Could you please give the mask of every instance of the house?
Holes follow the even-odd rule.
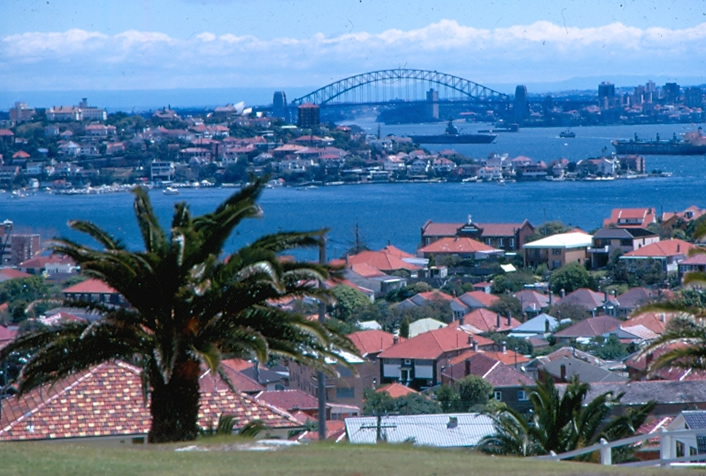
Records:
[[[376,389],[375,392],[378,393],[386,392],[391,398],[399,398],[414,394],[419,394],[419,392],[406,386],[402,385],[398,383],[389,383],[391,384],[384,385]]]
[[[476,346],[480,348],[488,348],[494,344],[492,340],[466,332],[457,326],[448,326],[443,328],[426,332],[392,346],[379,354],[381,383],[399,382],[416,389],[420,389],[437,385],[440,381],[442,366],[446,365],[448,359]]]
[[[534,228],[528,220],[518,223],[473,223],[470,214],[466,223],[435,223],[429,220],[421,227],[421,242],[424,247],[442,238],[467,237],[481,242],[491,247],[508,251],[515,251],[520,250],[523,244],[527,241],[527,237],[534,232]]]
[[[529,360],[525,357],[512,352],[517,362],[504,362],[499,360],[491,353],[469,351],[451,360],[442,374],[442,383],[449,383],[456,382],[470,375],[481,377],[493,386],[493,398],[523,413],[529,410],[531,406],[526,386],[534,386],[534,380],[519,370],[518,366]]]
[[[124,443],[144,443],[151,423],[149,403],[145,401],[142,391],[141,369],[119,361],[102,363],[82,372],[28,392],[20,397],[15,396],[1,400],[2,410],[0,418],[0,440],[9,441],[99,438]],[[220,415],[233,415],[236,430],[255,420],[260,420],[269,426],[268,433],[273,436],[285,437],[290,430],[301,428],[301,424],[285,411],[255,400],[243,394],[232,392],[224,382],[214,386],[214,379],[207,377],[200,380],[201,394],[198,418],[200,428],[216,428]]]
[[[468,325],[482,333],[508,332],[518,327],[521,323],[511,316],[504,317],[497,313],[484,308],[478,308],[463,316],[459,321],[459,325]]]
[[[547,294],[541,293],[531,289],[524,289],[517,292],[512,296],[520,301],[523,313],[531,316],[540,314],[542,312],[558,302],[558,300],[555,301],[553,294],[551,291]]]
[[[679,212],[666,212],[662,213],[661,222],[662,227],[673,229],[679,228],[685,230],[688,224],[706,214],[706,210],[700,208],[692,205],[683,211]]]
[[[605,267],[617,251],[622,254],[639,249],[643,247],[660,241],[659,235],[644,228],[638,228],[624,227],[620,228],[612,227],[599,229],[593,236],[593,241],[592,246],[588,249],[591,259],[591,267],[595,269]]]
[[[419,293],[412,296],[397,304],[395,307],[399,309],[414,309],[436,303],[445,302],[449,303],[451,309],[451,313],[448,317],[448,321],[463,315],[468,309],[456,299],[449,295],[440,291],[432,291]]]
[[[658,296],[658,292],[642,287],[635,287],[616,297],[617,304],[616,309],[616,316],[627,316],[637,309],[650,303]]]
[[[417,250],[418,255],[427,258],[433,257],[438,260],[440,257],[449,256],[465,259],[474,259],[481,260],[490,258],[490,257],[502,254],[502,250],[496,249],[481,242],[467,237],[449,237],[442,238],[428,245],[422,247]]]
[[[378,364],[351,354],[340,352],[340,358],[343,362],[328,362],[337,377],[326,377],[326,401],[335,405],[331,406],[331,419],[340,419],[346,414],[359,413],[363,403],[363,394],[365,389],[372,388],[379,382],[379,368]],[[289,387],[301,390],[316,397],[318,396],[318,372],[314,369],[291,360],[286,363],[289,370]]]
[[[255,400],[260,401],[277,408],[285,410],[290,413],[301,412],[307,415],[313,419],[318,419],[318,398],[300,390],[294,389],[287,389],[283,390],[265,391],[260,392],[254,396]],[[330,420],[330,411],[326,418]]]
[[[588,257],[587,250],[592,244],[592,236],[586,233],[579,231],[562,233],[549,236],[523,245],[524,257],[524,266],[538,267],[544,263],[550,271],[571,263],[585,264]]]
[[[449,447],[474,447],[485,437],[496,433],[492,418],[480,413],[457,413],[452,414],[404,415],[389,415],[381,417],[379,421],[377,417],[363,417],[346,419],[346,432],[349,442],[355,444],[376,444],[379,424],[381,439],[387,443],[409,443],[420,446]]]
[[[22,271],[34,275],[46,274],[49,278],[60,276],[66,276],[77,273],[77,267],[74,261],[68,257],[54,254],[49,256],[36,256],[20,263],[17,267]]]
[[[424,318],[411,322],[409,326],[409,338],[414,337],[426,332],[435,330],[447,327],[447,324],[432,318]]]
[[[127,302],[117,291],[98,279],[86,279],[86,280],[62,290],[65,300],[72,301],[80,301],[99,302],[110,305],[121,306],[126,306]]]
[[[400,342],[406,340],[393,334],[380,330],[365,330],[352,333],[347,336],[356,347],[362,357],[372,362],[376,361],[379,354],[386,349]]]
[[[693,244],[679,239],[672,239],[657,242],[627,253],[621,256],[619,260],[624,260],[628,267],[631,267],[631,262],[659,262],[663,271],[669,273],[674,273],[678,272],[678,264],[688,256],[690,251],[697,246]]]
[[[599,336],[605,336],[616,331],[620,325],[621,321],[611,316],[605,315],[599,315],[599,316],[588,318],[580,321],[573,325],[558,332],[554,333],[554,337],[560,342],[568,343],[574,340],[585,343],[590,341]]]
[[[407,286],[407,279],[399,276],[391,275],[387,274],[375,267],[364,263],[350,265],[344,268],[343,272],[344,278],[358,287],[372,291],[374,297],[384,296],[390,292],[401,288]]]
[[[680,278],[683,278],[686,273],[699,272],[703,273],[706,272],[706,254],[699,253],[688,257],[684,259],[678,263],[678,273]]]
[[[675,457],[681,457],[689,455],[702,454],[706,454],[706,411],[702,410],[683,410],[667,426],[667,431],[684,430],[703,430],[703,434],[675,435],[672,439],[673,450],[671,454]]]
[[[601,314],[605,314],[613,316],[617,313],[618,302],[614,297],[606,292],[600,293],[587,288],[580,288],[563,297],[560,302],[581,307],[594,316]]]
[[[499,300],[498,296],[481,291],[469,291],[456,298],[460,301],[470,310],[490,307]]]
[[[540,336],[545,337],[556,329],[559,325],[559,320],[552,316],[545,313],[543,313],[531,318],[513,329],[508,336],[511,337],[526,338]]]
[[[557,383],[565,383],[576,377],[582,382],[591,384],[601,382],[627,382],[627,378],[609,370],[579,359],[572,357],[563,357],[546,363],[539,367],[539,379],[551,378]]]
[[[642,228],[646,228],[651,224],[656,223],[656,212],[654,208],[650,207],[646,208],[625,208],[613,209],[610,217],[604,220],[603,226],[607,228],[612,226],[617,227],[628,227],[632,228],[637,227]]]

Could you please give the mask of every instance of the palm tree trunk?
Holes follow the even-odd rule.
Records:
[[[199,363],[193,360],[188,359],[176,365],[175,370],[169,382],[152,383],[150,410],[152,420],[148,438],[149,443],[160,443],[195,440],[198,434],[198,415],[200,395],[199,388]]]

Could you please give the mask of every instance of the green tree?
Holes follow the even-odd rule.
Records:
[[[399,331],[399,335],[404,338],[409,338],[410,326],[409,318],[406,315],[402,320],[400,324]]]
[[[337,285],[331,290],[336,302],[332,304],[330,312],[331,316],[346,322],[355,320],[356,310],[370,304],[370,299],[358,290],[346,285]]]
[[[563,290],[568,293],[580,288],[589,288],[593,289],[595,286],[595,282],[584,266],[578,263],[569,263],[553,271],[549,279],[549,285],[553,292],[559,293]]]
[[[541,225],[537,226],[532,234],[527,237],[527,242],[535,241],[545,237],[550,236],[555,234],[567,232],[570,228],[565,225],[559,221],[553,221],[551,222],[547,222]]]
[[[319,246],[323,232],[283,232],[265,236],[221,259],[224,245],[234,228],[244,220],[262,214],[256,202],[265,182],[258,180],[229,197],[212,212],[193,217],[186,203],[176,203],[169,236],[160,226],[145,189],[135,188],[134,208],[145,251],[128,251],[122,243],[91,223],[76,220],[69,225],[75,230],[86,233],[101,245],[98,249],[66,239],[58,239],[54,251],[71,257],[87,276],[101,280],[119,292],[131,306],[121,309],[84,301],[70,304],[102,312],[102,319],[94,323],[70,322],[26,333],[0,351],[0,359],[5,360],[11,353],[37,349],[23,367],[18,390],[23,393],[42,384],[55,381],[107,360],[118,359],[130,362],[142,369],[152,419],[149,442],[192,440],[198,435],[199,379],[204,364],[217,373],[222,357],[254,357],[265,363],[270,355],[281,355],[326,371],[324,358],[338,360],[332,348],[355,352],[355,348],[347,338],[297,314],[285,311],[269,303],[292,297],[328,299],[330,294],[317,284],[332,275],[328,267],[316,264],[279,260],[278,253],[301,246]]]
[[[492,385],[481,377],[473,375],[469,375],[455,383],[442,385],[437,392],[437,399],[443,412],[464,412],[481,411],[489,401],[493,389]]]
[[[494,454],[525,456],[546,454],[550,452],[562,453],[594,444],[602,438],[612,441],[633,435],[635,431],[644,421],[656,404],[652,401],[637,408],[632,408],[618,416],[610,416],[613,407],[621,402],[622,394],[615,395],[611,392],[602,393],[589,402],[585,401],[591,386],[573,378],[561,394],[551,378],[537,384],[535,388],[526,388],[532,407],[531,417],[527,418],[510,407],[502,406],[491,415],[494,421],[496,433],[482,439],[479,445],[483,451]]]

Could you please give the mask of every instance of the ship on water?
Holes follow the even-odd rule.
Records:
[[[678,136],[675,133],[672,138],[667,140],[662,140],[658,133],[655,140],[642,140],[635,134],[633,139],[627,140],[613,140],[612,142],[617,154],[626,155],[626,154],[649,155],[701,155],[706,154],[706,136],[703,134],[701,126],[696,131]]]
[[[413,142],[420,144],[488,144],[494,142],[497,136],[496,134],[461,134],[455,126],[450,120],[444,134],[432,135],[411,135],[410,137]]]

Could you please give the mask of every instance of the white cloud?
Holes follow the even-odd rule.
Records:
[[[28,33],[6,36],[0,40],[0,67],[4,72],[0,79],[13,88],[28,88],[32,78],[51,68],[56,88],[67,88],[91,74],[101,75],[113,85],[124,87],[160,88],[168,77],[171,85],[193,86],[196,76],[200,87],[231,86],[235,80],[242,86],[266,86],[276,78],[286,78],[292,86],[321,84],[371,70],[406,66],[439,70],[480,82],[497,82],[513,76],[515,81],[548,80],[593,74],[624,74],[641,72],[653,74],[665,71],[696,76],[706,71],[702,52],[706,50],[706,23],[690,28],[676,30],[663,28],[640,29],[616,23],[590,28],[567,27],[544,21],[504,28],[480,29],[462,25],[454,20],[442,20],[422,28],[408,30],[390,29],[379,33],[353,32],[333,37],[319,34],[304,38],[289,37],[266,40],[251,35],[221,34],[205,31],[185,39],[172,37],[164,33],[131,30],[113,35],[76,29],[51,33]]]

